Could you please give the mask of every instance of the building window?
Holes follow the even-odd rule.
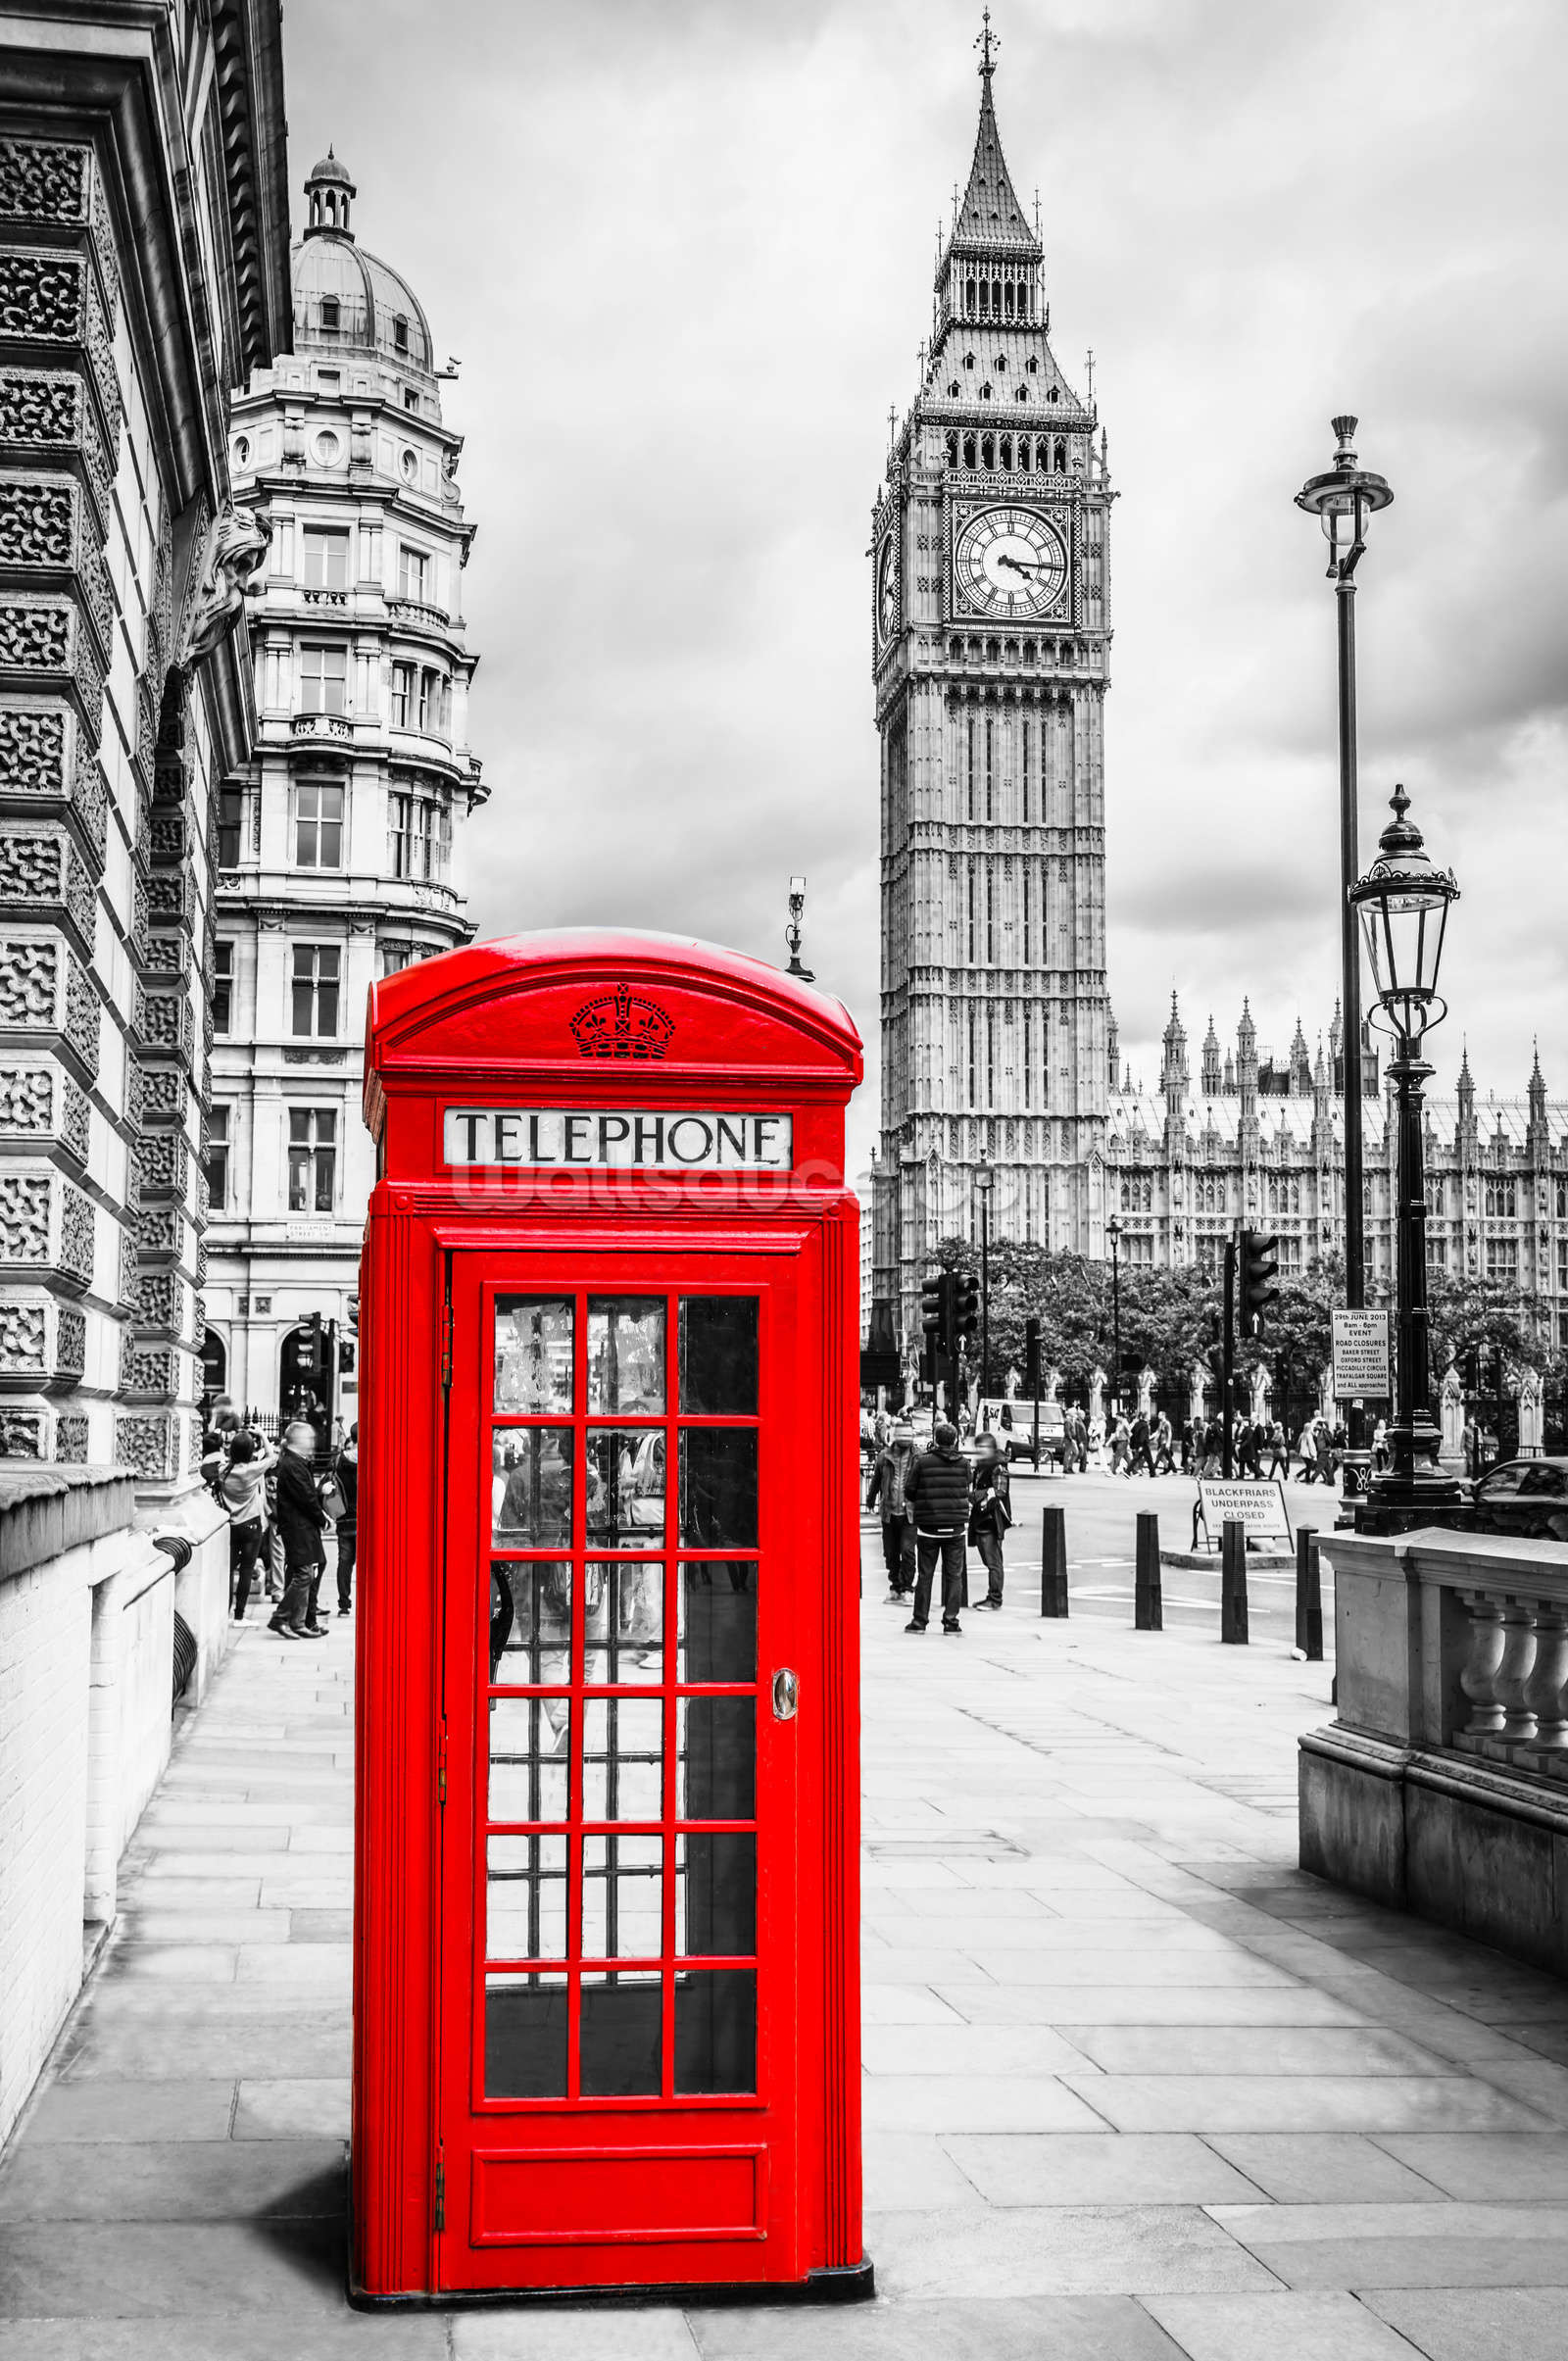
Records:
[[[301,650],[301,711],[308,713],[343,714],[346,710],[347,674],[347,648],[342,645],[305,644]]]
[[[230,1110],[227,1106],[215,1104],[210,1109],[208,1119],[208,1150],[205,1166],[209,1193],[210,1209],[215,1213],[225,1209],[228,1202],[229,1158],[230,1136],[229,1132]]]
[[[1284,1270],[1298,1271],[1303,1267],[1302,1242],[1300,1236],[1287,1233],[1282,1235],[1278,1242],[1279,1267]]]
[[[218,862],[220,870],[234,870],[240,863],[244,811],[244,790],[236,786],[222,786],[219,794],[219,842]]]
[[[320,324],[323,331],[330,333],[338,331],[340,323],[340,308],[338,298],[330,296],[322,296],[320,308]]]
[[[1516,1286],[1518,1278],[1518,1245],[1516,1239],[1489,1237],[1486,1243],[1487,1278]]]
[[[289,1111],[288,1167],[288,1202],[290,1213],[332,1212],[334,1205],[336,1150],[336,1109],[293,1107]]]
[[[1301,1208],[1300,1178],[1295,1175],[1269,1175],[1266,1183],[1268,1211],[1272,1214],[1298,1214]]]
[[[428,552],[401,544],[399,554],[399,597],[422,603],[428,602],[431,563]]]
[[[1558,1292],[1568,1294],[1568,1239],[1557,1240],[1557,1271],[1556,1282]]]
[[[404,407],[406,412],[417,414],[420,407],[420,398],[418,392],[413,388],[406,388],[404,392]]]
[[[337,1033],[341,953],[339,947],[296,944],[293,950],[292,1004],[292,1032],[296,1038],[335,1038]]]
[[[340,786],[315,782],[302,782],[296,790],[296,866],[333,870],[341,867],[345,790]]]
[[[399,663],[393,664],[391,674],[391,717],[394,728],[411,728],[415,700],[415,685],[416,667],[409,664]]]
[[[232,1001],[234,974],[234,942],[220,940],[214,946],[213,1021],[215,1034],[228,1035],[232,1026]]]
[[[450,818],[446,804],[440,799],[405,791],[393,793],[389,799],[389,831],[391,870],[395,878],[419,882],[440,881],[447,876],[450,853]]]
[[[1152,1266],[1154,1258],[1154,1243],[1152,1235],[1130,1233],[1123,1236],[1120,1247],[1120,1257],[1128,1264],[1138,1266]]]
[[[450,684],[442,673],[432,668],[426,668],[420,671],[417,710],[417,726],[421,731],[445,735],[450,733]]]
[[[1445,1181],[1441,1176],[1429,1177],[1425,1181],[1425,1203],[1428,1215],[1442,1216],[1445,1211]]]
[[[409,349],[409,324],[407,317],[402,314],[395,316],[393,323],[393,339],[395,351],[405,355]]]
[[[1194,1199],[1195,1210],[1201,1213],[1222,1214],[1226,1209],[1226,1181],[1222,1174],[1199,1174],[1194,1180]]]
[[[1429,1233],[1427,1239],[1427,1262],[1429,1267],[1446,1271],[1448,1261],[1448,1242],[1446,1236]]]
[[[410,945],[389,945],[382,946],[382,976],[390,976],[401,972],[409,965],[415,962],[415,953]]]
[[[1489,1218],[1517,1218],[1517,1181],[1511,1178],[1496,1176],[1488,1176],[1485,1182],[1485,1212]]]
[[[1555,1211],[1558,1219],[1568,1218],[1568,1179],[1559,1178],[1555,1184]]]
[[[1122,1211],[1136,1211],[1149,1212],[1152,1210],[1153,1199],[1152,1175],[1123,1175],[1120,1184],[1120,1204]]]
[[[347,586],[349,537],[347,531],[308,525],[303,528],[304,584],[308,588],[345,590]],[[342,711],[341,705],[327,710]]]

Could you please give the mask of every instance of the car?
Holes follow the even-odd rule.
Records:
[[[1478,1531],[1568,1543],[1568,1456],[1532,1456],[1507,1460],[1475,1481],[1472,1494]]]

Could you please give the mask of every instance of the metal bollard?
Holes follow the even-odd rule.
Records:
[[[1314,1528],[1298,1528],[1296,1538],[1296,1646],[1309,1661],[1323,1661],[1323,1631],[1318,1538]]]
[[[1162,1631],[1162,1597],[1157,1513],[1139,1511],[1136,1522],[1135,1629],[1141,1631]]]
[[[1064,1509],[1057,1504],[1045,1507],[1043,1514],[1041,1617],[1066,1618],[1069,1613],[1065,1521]]]
[[[1226,1517],[1222,1533],[1221,1644],[1247,1645],[1249,1641],[1249,1613],[1246,1563],[1246,1533],[1242,1519]]]

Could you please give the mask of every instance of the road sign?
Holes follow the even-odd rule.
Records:
[[[1350,1310],[1336,1307],[1332,1312],[1333,1340],[1333,1390],[1336,1401],[1392,1399],[1390,1320],[1384,1309]]]
[[[1264,1547],[1273,1542],[1288,1549],[1294,1547],[1283,1489],[1278,1481],[1199,1479],[1199,1516],[1204,1528],[1206,1546],[1213,1550],[1220,1547],[1225,1519],[1234,1518],[1243,1522],[1249,1547]]]

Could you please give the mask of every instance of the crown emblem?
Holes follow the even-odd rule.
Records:
[[[656,1003],[634,994],[623,984],[581,1007],[568,1021],[582,1058],[628,1060],[662,1060],[676,1026],[667,1011]]]

